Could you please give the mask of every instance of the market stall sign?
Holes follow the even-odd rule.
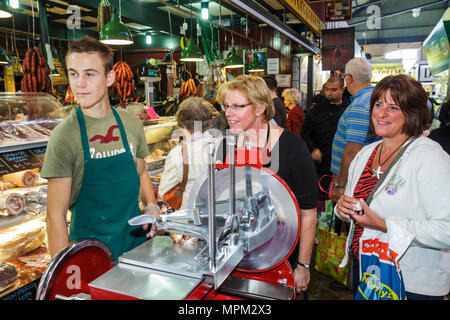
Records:
[[[450,26],[450,7],[445,12],[443,16],[440,20],[436,25],[430,34],[425,40],[423,44],[424,49],[427,60],[431,70],[431,74],[435,75],[443,71],[448,70],[449,66],[449,52],[450,48],[449,44]]]
[[[376,64],[372,64],[372,75],[371,82],[374,83],[378,82],[387,76],[403,74],[403,64],[401,63],[374,63]]]
[[[352,18],[352,0],[337,0],[332,2],[327,2],[325,8],[325,22],[346,21],[350,21]]]
[[[321,37],[321,29],[325,29],[325,25],[315,13],[308,4],[305,0],[280,0],[281,4],[282,4],[290,11],[301,21],[307,25],[316,35],[316,36]]]
[[[43,157],[39,157],[37,154],[30,150],[20,150],[16,151],[10,152],[5,152],[0,155],[0,175],[2,175],[16,172],[26,170],[41,168],[42,166]]]

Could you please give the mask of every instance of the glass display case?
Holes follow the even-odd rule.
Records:
[[[50,260],[45,244],[46,236],[46,207],[47,181],[40,178],[39,173],[43,163],[47,141],[52,131],[70,112],[70,108],[64,108],[52,95],[45,93],[14,93],[0,93],[0,299],[33,299],[40,278]]]
[[[43,163],[48,140],[53,128],[65,118],[76,105],[63,106],[52,96],[46,93],[0,93],[0,299],[34,299],[39,281],[50,260],[46,245],[46,213],[47,181],[38,176]],[[177,141],[170,138],[176,126],[175,117],[162,117],[153,121],[145,112],[145,106],[135,103],[127,110],[139,116],[143,122],[150,155],[145,159],[156,191],[167,154]],[[70,211],[67,219],[70,221]]]
[[[70,108],[64,108],[55,97],[47,93],[7,93],[0,93],[0,147],[16,146],[33,143],[46,142],[53,128],[70,112]]]

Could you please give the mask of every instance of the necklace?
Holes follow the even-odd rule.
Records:
[[[377,180],[381,178],[379,177],[385,173],[381,170],[381,168],[392,156],[394,154],[400,149],[409,138],[408,138],[400,144],[382,163],[381,160],[381,154],[383,149],[383,145],[384,145],[382,142],[381,146],[378,159],[378,166],[376,170],[374,172],[373,177],[377,176]]]

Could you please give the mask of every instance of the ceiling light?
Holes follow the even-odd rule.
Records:
[[[203,61],[203,54],[199,47],[198,47],[195,42],[192,38],[188,40],[188,44],[182,51],[180,60],[183,61],[189,62],[194,61]]]
[[[152,38],[150,33],[147,33],[145,39],[147,45],[150,45],[152,42]]]
[[[5,0],[1,0],[0,3],[0,18],[10,18],[12,15],[10,11],[10,8],[5,4]]]
[[[9,0],[9,4],[11,8],[16,9],[20,8],[19,7],[19,0]]]
[[[209,16],[209,12],[208,7],[209,3],[207,2],[202,2],[201,5],[201,18],[205,20],[208,20]]]
[[[249,66],[249,72],[264,72],[265,70],[263,66],[261,65],[259,60],[256,54],[253,54],[253,59]]]
[[[114,10],[112,14],[111,19],[102,29],[100,35],[100,42],[111,45],[128,45],[133,43],[133,39],[132,34],[130,30],[126,25],[122,23],[120,18]]]
[[[226,60],[226,68],[239,68],[244,67],[244,64],[241,57],[237,54],[235,48],[233,47],[231,52],[227,59]]]
[[[421,8],[414,8],[416,9],[412,9],[412,14],[414,18],[416,18],[420,16],[420,14]]]

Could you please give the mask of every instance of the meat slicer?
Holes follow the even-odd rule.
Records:
[[[299,208],[295,197],[283,180],[269,170],[259,165],[250,165],[239,162],[235,152],[236,136],[227,136],[226,141],[229,156],[225,164],[215,165],[215,144],[208,144],[208,167],[194,183],[187,208],[162,215],[158,219],[151,215],[142,215],[129,220],[130,225],[154,224],[167,232],[193,237],[189,244],[180,244],[167,236],[157,236],[118,257],[118,261],[113,264],[111,252],[101,241],[90,239],[72,242],[51,261],[40,281],[36,299],[63,299],[67,300],[88,299],[139,299],[162,300],[194,299],[203,300],[256,299],[295,299],[295,284],[291,267],[286,260],[295,247],[299,237],[300,223]]]

